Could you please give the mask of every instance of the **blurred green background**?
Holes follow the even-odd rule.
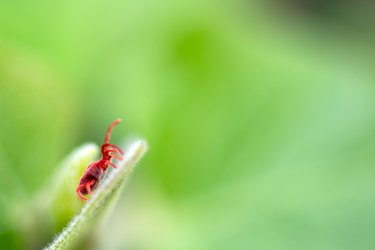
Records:
[[[137,136],[148,139],[150,150],[133,175],[119,203],[92,234],[90,249],[167,250],[231,249],[298,250],[375,249],[375,70],[375,3],[363,0],[310,1],[286,0],[213,1],[209,0],[171,1],[144,0],[132,1],[85,1],[1,0],[0,8],[0,249],[34,249],[25,228],[34,228],[32,213],[15,213],[22,207],[34,202],[34,197],[46,184],[56,170],[58,163],[76,147],[88,141],[102,143],[105,129],[116,117],[124,120],[114,131],[111,142],[120,143],[125,136]],[[50,239],[55,232],[45,232],[33,238]]]

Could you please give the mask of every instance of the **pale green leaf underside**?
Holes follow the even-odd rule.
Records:
[[[45,218],[45,214],[50,214],[52,218],[51,218],[54,224],[54,229],[58,229],[59,232],[67,223],[68,221],[81,210],[83,206],[82,202],[78,199],[75,190],[78,184],[80,177],[87,166],[98,158],[99,147],[91,142],[90,144],[85,144],[76,149],[69,157],[67,157],[59,167],[57,172],[48,185],[43,188],[38,197],[38,210],[42,213],[40,218]]]
[[[125,153],[124,159],[117,164],[118,168],[110,172],[104,179],[100,185],[82,209],[79,215],[75,216],[68,225],[55,239],[49,246],[45,248],[46,250],[59,249],[71,249],[75,244],[81,235],[85,235],[90,230],[90,226],[101,213],[108,205],[127,178],[128,174],[142,157],[147,149],[147,145],[145,141],[139,140],[131,144],[128,148]]]

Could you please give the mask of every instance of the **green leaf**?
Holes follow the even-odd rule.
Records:
[[[39,195],[37,205],[40,208],[37,210],[43,213],[43,218],[46,218],[46,213],[50,214],[54,229],[53,231],[57,232],[61,230],[72,217],[80,211],[83,206],[81,200],[77,199],[77,195],[75,191],[79,181],[79,179],[85,169],[89,164],[97,159],[99,151],[99,149],[97,145],[91,143],[89,144],[84,144],[76,150],[64,160],[51,182],[47,184]]]
[[[147,150],[147,145],[145,141],[138,140],[131,144],[126,151],[124,159],[118,163],[118,168],[109,173],[82,209],[79,215],[75,216],[68,225],[54,241],[49,246],[45,248],[46,250],[59,249],[71,249],[77,244],[80,238],[85,236],[90,231],[91,226],[109,205],[111,201],[113,201],[120,188],[127,178],[130,171],[131,171]]]

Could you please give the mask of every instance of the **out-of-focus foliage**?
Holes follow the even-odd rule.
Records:
[[[54,173],[57,164],[74,146],[90,140],[101,144],[107,124],[119,116],[125,120],[112,137],[114,144],[125,134],[139,134],[149,140],[150,152],[127,189],[121,203],[91,237],[91,244],[98,249],[338,249],[375,249],[375,239],[372,234],[374,229],[375,123],[374,49],[375,33],[374,5],[365,1],[316,1],[311,6],[298,1],[149,1],[12,1],[0,1],[0,213],[0,249],[18,248],[26,241],[22,225],[34,221],[31,214],[18,215],[19,224],[12,219],[18,206],[35,206],[35,195]]]

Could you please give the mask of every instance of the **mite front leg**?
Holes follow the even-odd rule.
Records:
[[[122,150],[117,146],[113,144],[107,144],[118,151],[117,152],[121,154],[122,156],[124,154]]]
[[[113,144],[107,143],[106,143],[102,145],[102,152],[109,151],[114,151],[122,155],[124,154],[122,150],[117,146]]]
[[[107,163],[113,167],[113,168],[117,169],[117,167],[114,163],[110,162]]]
[[[114,158],[119,160],[123,160],[123,158],[117,153],[119,153],[116,149],[112,148],[108,150],[110,156]]]
[[[112,157],[121,161],[124,159],[120,156],[116,154],[113,154]]]

